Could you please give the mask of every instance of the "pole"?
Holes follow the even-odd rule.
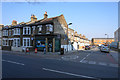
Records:
[[[68,51],[68,24],[67,26],[67,53]]]

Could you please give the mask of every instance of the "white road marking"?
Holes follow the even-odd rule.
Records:
[[[109,64],[109,66],[114,67],[118,67],[118,64]]]
[[[81,62],[87,58],[90,54],[87,55],[87,56],[83,58],[80,62]]]
[[[17,62],[6,60],[1,60],[3,61],[16,64],[21,65],[25,65],[25,64]]]
[[[90,61],[87,63],[92,64],[96,64],[96,62],[94,61]]]
[[[76,59],[80,57],[76,55],[69,55],[71,56],[67,56],[61,57],[64,61],[65,60]]]
[[[50,71],[54,72],[59,73],[70,75],[80,77],[89,78],[94,79],[98,79],[96,78],[87,76],[76,74],[65,72],[55,70],[44,68],[43,69],[43,70]]]
[[[85,60],[80,63],[87,63],[89,61]]]
[[[106,66],[107,64],[103,62],[100,62],[97,64]]]

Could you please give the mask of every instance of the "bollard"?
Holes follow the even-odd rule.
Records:
[[[29,53],[30,55],[29,48],[26,48],[26,53]]]
[[[37,48],[35,48],[35,53],[37,53]]]
[[[44,54],[46,54],[46,48],[44,48]]]

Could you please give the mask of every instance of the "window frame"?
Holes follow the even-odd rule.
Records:
[[[31,33],[31,27],[23,27],[23,35],[30,35]]]
[[[23,38],[23,47],[32,47],[30,45],[30,38]],[[29,42],[27,42],[28,40]],[[29,44],[28,45],[28,43],[29,43]]]

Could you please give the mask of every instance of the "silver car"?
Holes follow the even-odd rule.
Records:
[[[110,49],[108,45],[102,45],[100,49],[101,52],[108,52],[109,54],[110,50]]]

